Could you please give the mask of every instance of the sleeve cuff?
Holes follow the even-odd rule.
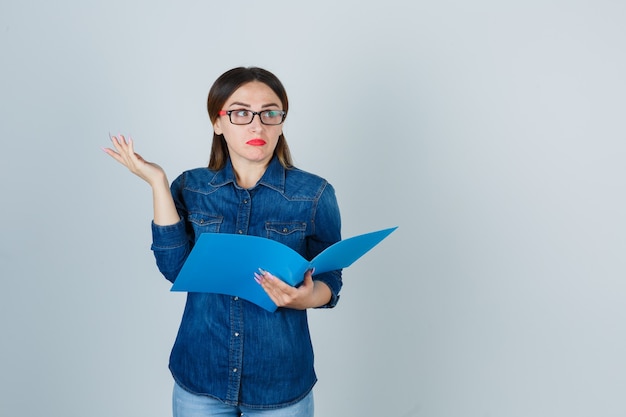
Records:
[[[153,241],[152,248],[165,249],[169,249],[179,247],[185,245],[187,242],[187,236],[184,223],[181,218],[176,224],[162,226],[155,224],[153,220],[151,224]]]
[[[328,303],[317,308],[331,308],[335,307],[338,302],[340,297],[339,293],[342,285],[341,276],[341,271],[331,271],[333,272],[324,273],[314,277],[314,279],[325,283],[329,288],[331,292],[331,298]]]

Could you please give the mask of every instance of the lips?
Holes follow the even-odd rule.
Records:
[[[256,139],[252,139],[246,142],[246,144],[253,146],[262,146],[266,144],[266,141],[262,139],[258,138],[254,138]]]

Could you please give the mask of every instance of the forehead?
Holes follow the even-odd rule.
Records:
[[[277,94],[266,84],[258,81],[254,81],[241,85],[237,90],[236,89],[226,101],[227,106],[235,103],[253,106],[254,105],[267,105],[274,104],[281,107],[281,101]]]

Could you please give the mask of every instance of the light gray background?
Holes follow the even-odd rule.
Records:
[[[0,257],[0,416],[169,416],[172,385],[166,364],[182,310],[185,295],[169,293],[169,285],[157,272],[150,249],[150,189],[99,150],[108,144],[108,133],[130,133],[144,157],[161,163],[172,181],[182,170],[207,164],[211,129],[203,105],[212,81],[225,70],[238,65],[258,65],[277,73],[289,91],[291,108],[285,130],[298,166],[324,176],[337,188],[346,237],[398,224],[399,230],[346,272],[342,303],[335,310],[310,312],[319,380],[316,388],[317,416],[430,416],[626,416],[625,197],[626,3],[619,1],[407,1],[179,1],[4,1],[0,4],[1,226]]]

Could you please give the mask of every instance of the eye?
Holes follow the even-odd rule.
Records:
[[[231,114],[237,117],[249,117],[250,113],[250,111],[248,110],[243,109],[239,110],[233,110]]]
[[[282,111],[278,110],[270,110],[263,113],[264,117],[269,118],[277,118],[282,116]]]

